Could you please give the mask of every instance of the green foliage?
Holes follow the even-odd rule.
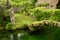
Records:
[[[57,8],[60,9],[60,0],[58,0]]]
[[[11,22],[9,23],[7,23],[5,28],[7,29],[5,30],[12,30],[16,29],[16,25],[12,25]]]
[[[38,0],[30,0],[34,5],[37,1]]]
[[[29,4],[31,2],[27,1],[24,1],[17,3],[13,1],[11,1],[11,5],[14,6],[12,5],[17,6],[23,6],[27,4],[28,3]]]
[[[11,29],[12,25],[13,24],[9,23],[6,25],[6,29],[10,29],[8,30],[12,29],[12,27]]]
[[[6,7],[2,6],[0,6],[0,26],[5,27],[8,22],[10,21],[9,16],[7,12],[7,11]]]
[[[30,12],[28,11],[34,7],[34,5],[33,7],[32,2],[28,1],[24,1],[17,3],[13,1],[12,0],[11,5],[12,7],[17,8],[19,14],[20,13],[25,14],[23,13],[28,14]]]
[[[9,0],[9,4],[8,5],[6,5],[7,2],[6,2],[6,0],[5,1],[4,0],[0,1],[0,4],[1,6],[0,6],[0,25],[3,26],[4,23],[4,28],[6,25],[7,24],[7,28],[10,28],[11,27],[9,23],[10,22],[9,12],[7,10],[9,10],[10,8],[13,7],[15,11],[15,9],[18,9],[16,11],[18,11],[18,12],[16,12],[16,14],[14,16],[16,21],[16,25],[18,25],[18,26],[16,26],[16,28],[19,27],[22,25],[26,24],[27,23],[29,22],[30,23],[30,22],[33,22],[33,18],[35,22],[35,17],[37,21],[41,21],[41,20],[53,20],[53,21],[60,21],[59,17],[60,17],[60,9],[46,9],[45,6],[48,6],[49,4],[47,3],[46,4],[39,4],[37,6],[35,4],[37,2],[37,0]],[[31,28],[35,29],[31,26]],[[21,19],[24,18],[24,19]],[[16,15],[16,14],[18,14]],[[23,14],[21,15],[21,14]],[[26,14],[24,15],[24,14]],[[5,20],[5,19],[7,19]],[[9,27],[8,26],[9,26]]]
[[[60,9],[55,9],[57,10],[52,10],[53,12],[51,15],[50,19],[57,21],[60,21],[59,16],[60,18]]]
[[[29,1],[27,0],[11,0],[14,2],[18,3],[24,1]]]
[[[49,3],[44,3],[46,4],[39,4],[36,6],[41,7],[45,7],[49,6]]]
[[[8,11],[10,7],[10,5],[7,5],[7,0],[0,0],[0,25],[1,27],[5,27],[8,22],[10,22],[10,16]]]
[[[42,7],[43,6],[44,7],[50,4],[46,3],[47,4],[40,4],[36,6],[36,5],[32,3],[36,0],[32,0],[30,1],[25,1],[17,2],[17,3],[13,1],[10,2],[11,6],[15,7],[19,7],[16,9],[19,9],[19,12],[22,13],[29,14],[31,9],[34,9],[36,7],[37,8],[38,7]]]
[[[37,18],[35,19],[39,21],[40,20],[51,20],[60,21],[59,16],[60,18],[60,9],[45,9],[39,8],[35,8],[32,10],[32,14]]]
[[[5,5],[6,0],[5,2],[5,0],[0,0],[0,5]]]

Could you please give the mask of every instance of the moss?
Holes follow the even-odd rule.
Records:
[[[41,29],[46,29],[44,30],[49,29],[52,27],[60,27],[60,26],[57,25],[60,25],[60,22],[48,20],[42,20],[44,21],[39,21],[30,23],[26,25],[29,29],[31,31],[33,31]]]
[[[31,18],[31,17],[20,14],[15,14],[15,15],[16,27],[19,27],[24,28],[20,26],[23,26],[25,24],[30,23],[36,20]]]

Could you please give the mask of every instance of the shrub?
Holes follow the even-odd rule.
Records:
[[[42,15],[44,8],[43,7],[40,7],[32,9],[32,15],[34,15],[39,22],[40,18],[44,15]]]
[[[6,26],[7,31],[8,30],[12,30],[16,29],[14,24],[13,26],[11,23],[7,23]]]
[[[12,24],[10,23],[9,23],[6,25],[6,29],[12,29],[11,26],[12,28]]]
[[[49,3],[44,3],[46,4],[37,4],[38,7],[45,7],[49,6]]]
[[[5,27],[8,22],[10,22],[9,15],[8,16],[9,12],[8,14],[6,7],[2,6],[0,6],[0,26]]]
[[[33,10],[32,8],[32,13],[34,16],[35,18],[36,16],[36,20],[39,20],[37,21],[42,20],[49,20],[60,21],[59,16],[60,18],[60,9],[50,9],[38,8],[34,8]]]
[[[60,9],[55,9],[57,10],[52,10],[54,11],[51,15],[50,19],[57,21],[60,21],[60,17],[59,19],[60,15]]]

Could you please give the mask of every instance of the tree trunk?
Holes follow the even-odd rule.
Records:
[[[10,13],[10,18],[12,25],[15,25],[15,21],[14,14],[13,6],[10,10],[9,15]]]

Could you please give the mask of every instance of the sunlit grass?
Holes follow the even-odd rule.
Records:
[[[14,17],[15,15],[16,27],[20,27],[25,24],[28,23],[30,23],[36,20],[34,18],[33,20],[30,16],[26,16],[21,14],[15,14]]]

